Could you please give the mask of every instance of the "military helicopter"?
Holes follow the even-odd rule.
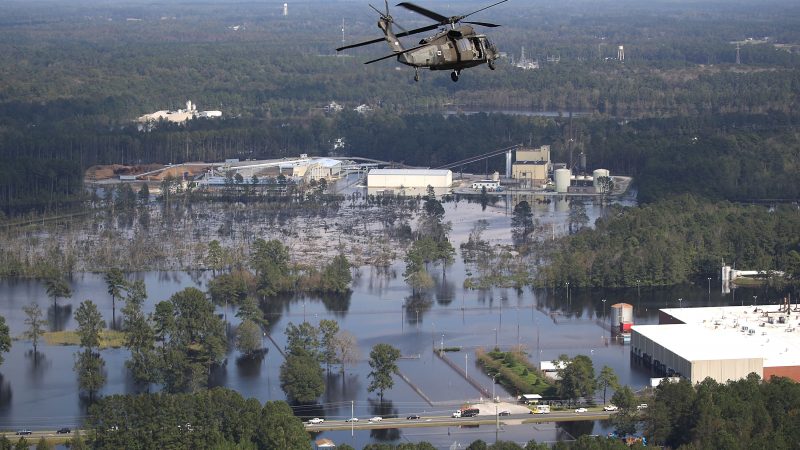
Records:
[[[447,17],[409,2],[403,2],[396,5],[435,20],[435,24],[407,31],[397,24],[389,13],[388,0],[385,0],[386,9],[385,13],[370,5],[380,15],[378,26],[384,33],[384,37],[345,46],[335,49],[338,51],[386,41],[393,53],[364,63],[368,64],[394,57],[401,63],[413,67],[415,71],[414,81],[419,81],[419,68],[427,68],[434,70],[452,70],[451,78],[454,82],[458,81],[461,70],[486,63],[491,70],[495,70],[495,61],[500,56],[497,49],[484,34],[477,34],[470,24],[493,28],[500,26],[494,23],[462,21],[471,15],[507,1],[503,0],[464,15]],[[405,49],[398,38],[434,30],[441,27],[443,28],[432,36],[422,39],[417,46]],[[393,23],[403,31],[395,34],[392,28]]]

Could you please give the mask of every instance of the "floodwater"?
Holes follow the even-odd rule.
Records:
[[[492,382],[473,361],[475,348],[524,346],[533,364],[563,355],[591,355],[597,373],[606,364],[615,370],[621,381],[638,389],[649,384],[650,373],[630,363],[628,347],[612,339],[606,319],[611,305],[623,300],[634,305],[635,323],[656,323],[658,307],[677,307],[681,297],[683,307],[739,303],[752,297],[769,298],[763,289],[722,294],[719,284],[709,283],[653,289],[595,290],[556,289],[544,290],[497,289],[478,291],[462,288],[467,269],[459,255],[448,269],[431,268],[436,284],[424,301],[409,301],[409,290],[402,279],[403,263],[398,261],[387,273],[366,266],[357,270],[349,297],[297,296],[269,301],[265,306],[271,334],[280,347],[286,343],[283,331],[288,323],[333,319],[358,338],[361,360],[340,374],[337,366],[328,376],[326,392],[316,405],[295,410],[301,417],[348,418],[352,407],[356,417],[383,416],[448,412],[465,402],[484,396],[432,353],[434,347],[462,347],[461,352],[448,352],[446,356],[491,392]],[[33,359],[30,342],[16,339],[0,370],[0,429],[50,429],[81,424],[87,405],[80,399],[73,367],[77,347],[41,345],[38,360]],[[81,273],[70,280],[74,293],[71,299],[59,299],[56,307],[37,280],[0,280],[0,315],[5,317],[13,337],[25,332],[23,305],[37,302],[46,314],[49,330],[75,329],[74,311],[80,301],[93,299],[109,325],[112,321],[112,303],[101,274]],[[261,401],[286,399],[277,376],[283,359],[268,340],[264,341],[269,353],[261,360],[241,362],[232,346],[224,365],[214,375],[212,384],[226,386]],[[454,442],[465,444],[479,438],[491,443],[495,437],[495,427],[435,428],[355,432],[324,432],[319,435],[359,448],[369,442],[429,441],[447,449]],[[483,208],[479,203],[445,203],[455,247],[466,238],[476,219],[488,220],[485,238],[500,243],[509,241],[509,208],[501,202]],[[390,343],[401,350],[400,371],[426,395],[432,405],[398,376],[381,404],[376,393],[367,393],[369,368],[367,361],[370,349],[377,343]],[[210,273],[152,272],[129,274],[130,279],[144,279],[149,295],[145,310],[152,311],[154,304],[191,285],[205,290]],[[603,423],[584,422],[560,425],[546,424],[513,426],[496,433],[500,439],[525,442],[531,439],[553,441],[607,430]],[[126,349],[103,350],[108,380],[100,395],[138,392],[123,366],[128,354]],[[556,234],[563,234],[568,211],[553,202],[533,205],[536,217]],[[235,327],[235,309],[221,307],[217,310]],[[592,221],[603,213],[599,205],[588,204],[586,211]],[[513,395],[496,384],[496,394],[505,398]],[[117,322],[122,304],[116,303]]]

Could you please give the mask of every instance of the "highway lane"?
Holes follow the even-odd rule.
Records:
[[[22,437],[32,445],[39,441],[43,437],[49,442],[64,442],[73,436],[76,430],[72,430],[71,433],[66,434],[66,433],[59,434],[54,430],[31,430],[31,434],[27,435],[18,435],[16,431],[4,432],[0,432],[0,435],[4,436],[13,443],[17,442]],[[86,435],[84,430],[81,430],[81,435],[85,437]]]
[[[317,424],[304,423],[307,431],[349,430],[350,428],[357,430],[446,426],[475,425],[485,425],[494,424],[499,420],[499,424],[506,425],[526,423],[595,420],[609,419],[612,413],[603,411],[591,411],[583,413],[576,413],[572,411],[563,411],[546,414],[514,414],[505,416],[483,415],[467,418],[453,418],[449,416],[424,416],[419,419],[391,418],[384,418],[380,421],[372,422],[366,419],[351,423],[344,420],[332,420]]]

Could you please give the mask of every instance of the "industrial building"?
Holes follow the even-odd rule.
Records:
[[[430,186],[434,188],[450,188],[452,185],[452,172],[448,170],[420,169],[371,169],[367,175],[367,187],[370,189],[398,189],[402,188],[413,189],[426,188]]]
[[[511,170],[511,177],[530,188],[537,187],[541,187],[547,184],[549,178],[550,166],[550,145],[543,145],[538,148],[522,148],[515,151],[515,161],[512,165]]]
[[[195,118],[218,118],[222,116],[222,112],[216,110],[202,111],[198,111],[196,105],[190,101],[186,101],[186,109],[170,110],[162,110],[140,116],[137,120],[138,123],[147,124],[164,120],[174,123],[182,123]]]
[[[663,376],[679,376],[696,383],[708,377],[722,383],[743,378],[754,372],[766,380],[774,375],[787,377],[800,382],[800,309],[786,303],[782,305],[766,305],[661,309],[659,317],[659,325],[639,325],[631,327],[631,357]]]

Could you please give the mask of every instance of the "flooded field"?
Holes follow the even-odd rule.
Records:
[[[387,272],[366,266],[357,269],[350,296],[334,298],[302,296],[271,300],[265,306],[271,335],[280,347],[286,343],[283,331],[288,323],[333,319],[357,337],[362,359],[340,375],[337,369],[328,375],[326,392],[315,406],[298,409],[297,414],[304,417],[349,418],[352,400],[356,417],[446,413],[461,404],[484,396],[451,367],[433,355],[433,347],[461,347],[461,351],[447,353],[447,357],[474,377],[483,388],[492,391],[491,380],[475,365],[475,348],[524,346],[532,362],[556,359],[560,354],[592,356],[596,373],[606,364],[615,370],[621,381],[637,389],[649,384],[650,373],[629,363],[628,347],[612,339],[607,322],[608,306],[622,300],[634,305],[635,323],[656,323],[658,308],[678,306],[679,297],[683,307],[738,303],[743,298],[765,294],[742,289],[732,294],[721,295],[719,285],[690,285],[656,289],[596,290],[533,290],[495,289],[479,291],[462,288],[467,269],[459,256],[443,273],[440,267],[432,271],[436,284],[425,303],[408,302],[409,290],[402,278],[403,264],[397,261]],[[85,416],[86,406],[79,397],[76,378],[72,368],[77,347],[42,346],[39,363],[33,361],[30,342],[15,340],[0,369],[0,427],[7,429],[77,426]],[[56,308],[39,281],[0,280],[0,315],[5,316],[13,337],[25,331],[22,307],[34,301],[46,311],[49,330],[75,329],[74,311],[81,300],[90,299],[97,303],[107,323],[112,322],[111,301],[101,274],[81,273],[72,278],[73,298],[59,300]],[[213,384],[226,386],[261,401],[286,399],[277,376],[283,359],[268,340],[263,341],[269,350],[263,360],[242,362],[232,344],[225,364],[214,375]],[[412,429],[360,432],[351,438],[349,432],[323,432],[321,436],[359,447],[368,442],[429,441],[444,447],[477,439],[494,441],[494,427],[473,429]],[[490,224],[484,237],[498,243],[508,242],[510,218],[506,205],[497,203],[483,208],[479,203],[445,203],[455,248],[465,240],[475,221],[482,218]],[[389,342],[401,350],[400,372],[424,393],[424,397],[397,376],[382,405],[375,394],[367,393],[369,367],[366,360],[372,345]],[[210,273],[148,272],[128,275],[146,281],[149,297],[144,309],[150,312],[154,304],[189,286],[206,287]],[[545,424],[511,427],[497,433],[500,439],[522,442],[532,439],[551,441],[606,430],[602,422],[559,425]],[[129,354],[124,348],[103,350],[108,379],[100,394],[128,393],[137,391],[123,365]],[[554,202],[534,206],[536,218],[562,233],[568,210],[560,211]],[[217,310],[229,320],[231,331],[236,325],[233,308]],[[586,206],[592,220],[603,213],[599,205]],[[497,396],[509,397],[513,395],[496,385]]]

